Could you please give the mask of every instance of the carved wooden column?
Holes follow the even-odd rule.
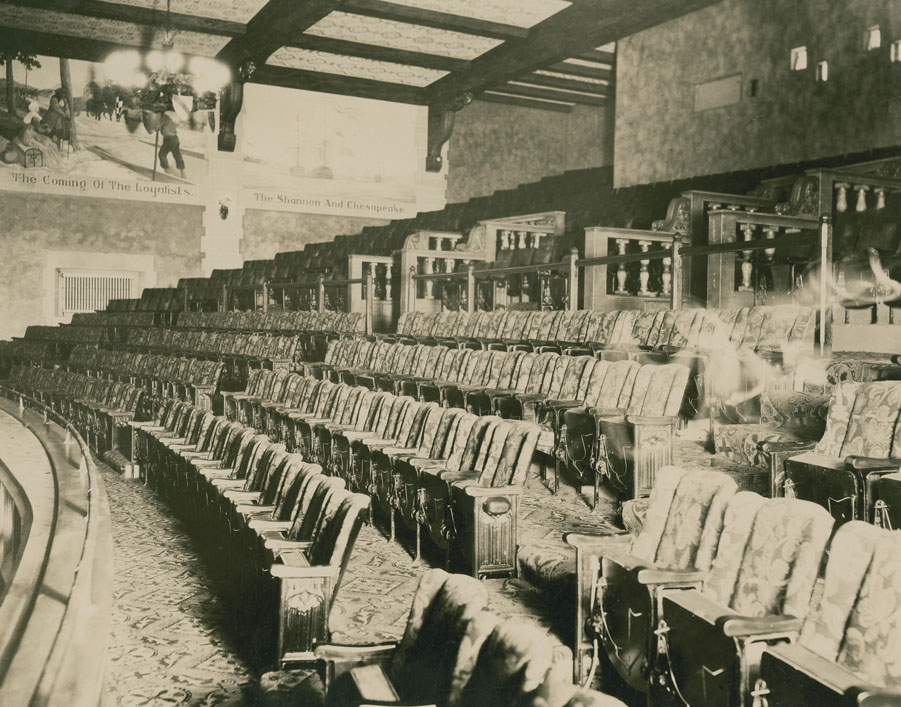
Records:
[[[424,280],[424,297],[431,300],[434,296],[434,282],[431,278]],[[434,263],[435,259],[432,257],[424,257],[424,274],[434,274]]]
[[[392,287],[392,271],[393,267],[391,263],[387,263],[385,266],[385,298],[387,301],[391,301],[393,296]]]
[[[472,93],[466,92],[448,102],[429,106],[428,125],[428,150],[426,160],[426,170],[430,172],[440,172],[444,161],[441,154],[444,145],[452,135],[456,112],[472,101]]]

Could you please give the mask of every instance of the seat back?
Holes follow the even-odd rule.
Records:
[[[711,574],[705,584],[704,594],[746,616],[761,616],[767,614],[788,614],[799,617],[806,615],[823,554],[835,522],[824,508],[812,503],[795,499],[775,498],[759,503],[743,551],[739,554],[732,537],[722,534]],[[736,503],[737,495],[730,507]]]
[[[458,699],[476,659],[477,651],[468,640],[472,622],[487,605],[488,593],[484,583],[462,574],[450,574],[440,569],[429,569],[421,576],[411,607],[403,637],[393,654],[387,671],[392,682],[402,693],[405,701],[418,704],[451,702]]]
[[[340,572],[333,588],[333,600],[339,588],[353,549],[355,541],[364,522],[368,520],[370,503],[369,495],[353,493],[344,495],[338,508],[332,518],[326,518],[324,525],[314,539],[307,555],[311,566],[340,566]]]
[[[825,430],[814,451],[840,460],[850,455],[872,456],[886,458],[901,452],[901,381],[885,381],[866,383],[845,381],[837,384],[830,399]]]
[[[633,555],[667,568],[682,569],[693,567],[709,569],[723,528],[725,514],[737,489],[735,482],[722,472],[708,471],[689,471],[676,466],[668,466],[658,470],[655,484],[651,491],[645,520],[638,535],[633,539],[630,550]]]
[[[644,364],[637,372],[626,411],[630,415],[658,417],[663,416],[674,416],[678,414],[690,373],[688,368],[680,364]]]
[[[554,645],[547,635],[538,629],[520,622],[506,621],[497,624],[482,644],[470,677],[461,693],[459,705],[469,707],[497,707],[501,705],[531,704],[530,697],[538,690],[554,663]]]

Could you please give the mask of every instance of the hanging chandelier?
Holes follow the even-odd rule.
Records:
[[[134,90],[139,97],[142,107],[149,110],[161,110],[173,95],[194,96],[197,102],[197,108],[211,109],[215,107],[218,92],[231,81],[231,72],[228,66],[214,59],[195,55],[188,59],[174,47],[175,32],[171,27],[171,0],[167,0],[166,17],[161,48],[143,52],[136,50],[119,50],[108,55],[104,62],[104,69],[108,80],[124,89]]]

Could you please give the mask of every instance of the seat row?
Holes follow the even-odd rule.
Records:
[[[635,360],[605,361],[591,357],[529,352],[453,349],[441,346],[394,344],[356,340],[331,342],[327,364],[307,364],[311,374],[303,385],[289,376],[279,380],[263,372],[250,380],[244,394],[225,393],[225,411],[275,435],[286,435],[285,418],[297,410],[314,409],[321,396],[335,395],[334,383],[410,396],[421,402],[466,409],[478,415],[490,415],[539,423],[538,450],[555,457],[554,472],[561,461],[587,481],[605,479],[616,493],[632,496],[645,495],[652,484],[655,470],[671,461],[673,441],[689,378],[689,369],[679,364],[641,364]],[[330,386],[316,385],[317,377],[330,381]]]
[[[200,330],[182,330],[167,328],[162,330],[142,329],[128,330],[123,348],[148,353],[164,353],[233,360],[289,366],[293,362],[298,343],[298,335],[290,334],[240,333]]]
[[[0,341],[0,376],[5,377],[13,366],[19,364],[40,366],[53,361],[56,346],[48,342],[17,340],[15,341]]]
[[[643,526],[637,534],[615,537],[567,536],[577,553],[578,596],[576,673],[581,678],[591,643],[606,653],[606,664],[596,653],[594,664],[611,665],[632,688],[651,693],[652,702],[671,700],[690,705],[755,705],[848,704],[897,704],[901,697],[901,653],[892,649],[901,639],[901,585],[898,581],[901,534],[853,520],[835,530],[835,521],[823,507],[801,500],[786,498],[767,499],[752,492],[738,492],[734,482],[721,472],[668,467],[659,474]]]
[[[160,408],[158,419],[134,425],[136,459],[146,479],[192,527],[211,554],[211,559],[228,575],[226,584],[238,615],[255,628],[254,648],[270,664],[311,659],[314,645],[329,640],[328,618],[361,526],[368,516],[369,497],[345,491],[343,480],[322,475],[320,466],[311,464],[248,427],[182,402],[170,401]]]
[[[397,336],[423,340],[452,340],[465,345],[489,346],[520,345],[565,347],[578,345],[594,347],[659,350],[671,348],[708,352],[729,344],[735,349],[749,350],[777,359],[786,347],[800,347],[813,342],[814,314],[810,307],[793,305],[743,307],[719,310],[698,308],[677,310],[551,311],[500,310],[487,312],[404,313],[398,321]]]
[[[139,418],[146,410],[145,390],[125,382],[119,382],[58,369],[51,370],[34,367],[16,367],[11,373],[9,384],[15,390],[37,400],[69,420],[95,451],[101,455],[107,451],[119,449],[122,444],[120,437],[128,422]]]
[[[218,389],[226,366],[220,361],[155,354],[145,354],[122,351],[102,350],[85,347],[75,347],[65,367],[70,371],[81,372],[94,377],[125,381],[144,389],[151,404],[159,406],[165,398],[188,400],[205,409],[212,409],[214,396]]]
[[[226,413],[259,431],[268,430],[290,450],[345,481],[350,489],[371,495],[375,512],[387,525],[390,539],[394,539],[398,519],[415,537],[415,557],[420,558],[422,532],[445,554],[446,562],[459,557],[474,576],[516,573],[516,560],[519,496],[532,467],[539,464],[533,455],[542,430],[533,423],[477,415],[458,408],[445,408],[434,402],[423,402],[403,395],[287,374],[283,387],[293,387],[298,400],[295,408],[245,394],[231,394],[226,399]]]
[[[363,313],[326,312],[310,311],[285,311],[264,313],[257,311],[244,311],[242,312],[182,312],[175,321],[178,328],[209,329],[236,331],[270,331],[351,334],[364,334],[365,318]]]
[[[462,575],[450,574],[440,569],[430,569],[423,573],[415,593],[401,641],[369,646],[320,644],[314,653],[320,663],[326,689],[326,706],[356,707],[365,704],[429,704],[447,707],[495,707],[533,704],[548,707],[613,707],[624,704],[607,694],[575,687],[564,673],[568,656],[561,656],[549,637],[538,629],[513,620],[502,621],[488,610],[488,591],[482,583]]]
[[[150,327],[160,325],[160,313],[148,311],[122,312],[115,311],[99,311],[95,312],[85,312],[73,314],[71,322],[72,326],[101,327]]]
[[[774,391],[764,393],[761,422],[719,425],[715,433],[717,450],[747,463],[765,466],[769,472],[772,496],[791,496],[815,502],[827,508],[839,523],[857,519],[892,528],[901,528],[901,487],[898,473],[901,463],[901,380],[872,382],[844,381],[837,384],[830,396]]]
[[[70,324],[63,324],[58,326],[30,325],[26,328],[25,339],[29,341],[44,341],[67,345],[83,344],[100,345],[107,341],[107,329],[102,326],[74,326]]]

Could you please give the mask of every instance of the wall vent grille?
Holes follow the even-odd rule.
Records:
[[[133,272],[112,271],[114,272],[71,270],[60,270],[58,272],[58,316],[65,316],[81,312],[91,312],[105,309],[110,299],[127,299],[135,296],[138,274]]]

